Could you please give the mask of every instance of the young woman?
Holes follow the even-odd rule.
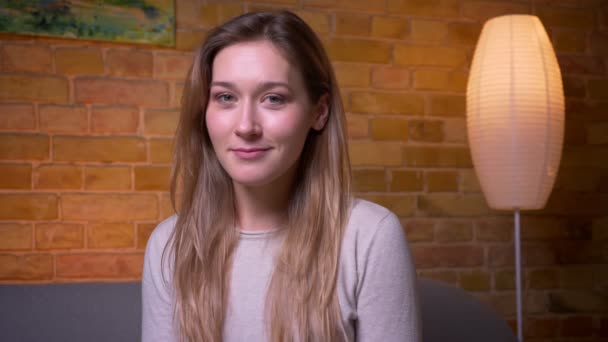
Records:
[[[143,341],[420,341],[420,326],[415,286],[416,275],[402,228],[396,216],[386,209],[370,202],[352,199],[344,113],[339,92],[330,62],[319,40],[308,26],[293,13],[251,13],[235,18],[213,30],[197,52],[186,82],[176,142],[175,167],[172,177],[171,193],[179,213],[159,224],[152,234],[147,245],[143,275]]]

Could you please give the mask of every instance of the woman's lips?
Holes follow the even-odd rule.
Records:
[[[237,157],[242,159],[249,160],[257,159],[262,157],[272,148],[235,148],[230,151],[234,152]]]

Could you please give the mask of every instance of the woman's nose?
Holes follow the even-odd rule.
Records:
[[[235,131],[236,135],[245,138],[250,138],[260,136],[262,131],[262,128],[258,120],[256,109],[254,105],[246,103],[241,109],[241,111],[237,125]]]

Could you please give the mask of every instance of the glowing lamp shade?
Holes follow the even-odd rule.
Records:
[[[474,165],[481,187],[490,206],[495,209],[510,210],[540,209],[545,205],[554,183],[560,161],[564,132],[564,99],[561,75],[555,54],[546,31],[537,17],[528,15],[508,15],[491,19],[485,23],[474,54],[467,88],[467,123],[468,137]]]

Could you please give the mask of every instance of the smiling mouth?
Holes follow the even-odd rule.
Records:
[[[257,159],[263,157],[271,148],[267,147],[269,148],[236,148],[229,150],[232,152],[239,158],[241,159],[250,160]]]

